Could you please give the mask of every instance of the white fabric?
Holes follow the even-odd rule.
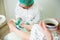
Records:
[[[52,31],[53,39],[54,40],[60,40],[60,33],[59,35],[56,31]]]
[[[21,40],[21,36],[20,38],[15,32],[12,32],[8,34],[4,37],[4,40]]]
[[[46,40],[46,38],[42,31],[41,30],[41,29],[38,24],[34,24],[32,30],[31,31],[30,40]],[[60,34],[59,34],[55,31],[52,32],[53,40],[60,40]]]
[[[30,24],[38,23],[40,20],[40,6],[38,4],[37,0],[34,0],[34,3],[32,7],[31,7],[27,10],[28,9],[23,9],[23,8],[19,6],[19,1],[16,7],[16,11],[15,9],[16,15],[16,20],[18,17],[22,18],[25,23],[28,22]]]
[[[32,29],[31,32],[30,40],[43,40],[44,35],[43,34],[43,33],[39,27],[39,25],[38,24],[34,24]]]
[[[6,20],[5,16],[4,15],[0,15],[0,24],[1,26],[3,22],[4,23]]]

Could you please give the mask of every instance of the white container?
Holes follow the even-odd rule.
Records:
[[[46,18],[48,19],[44,19],[44,22],[47,28],[50,28],[48,29],[52,30],[56,29],[58,25],[58,21],[52,18]]]
[[[2,27],[5,23],[6,25],[6,17],[4,15],[0,15],[0,27]]]

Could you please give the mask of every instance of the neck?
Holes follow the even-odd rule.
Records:
[[[24,5],[20,4],[18,5],[24,9],[28,9],[27,10],[34,4],[28,5],[30,6],[26,6]]]

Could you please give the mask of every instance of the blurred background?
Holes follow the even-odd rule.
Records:
[[[0,39],[3,39],[6,34],[9,33],[9,28],[7,24],[7,23],[10,19],[15,18],[15,9],[17,2],[17,0],[0,0],[0,15],[3,15],[5,19],[4,21],[2,16],[2,18],[0,17]],[[60,0],[39,0],[39,3],[38,5],[42,6],[41,7],[41,19],[50,18],[56,18],[60,20]],[[1,20],[2,19],[2,22]],[[37,0],[37,1],[38,1],[38,0]]]

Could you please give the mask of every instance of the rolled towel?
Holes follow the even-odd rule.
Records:
[[[30,40],[43,40],[44,36],[43,33],[39,27],[39,25],[38,24],[34,24],[32,29],[31,32]]]
[[[31,33],[30,40],[46,40],[46,38],[42,31],[41,30],[41,29],[38,24],[34,24],[36,25],[33,25],[33,27],[31,31]],[[51,31],[53,38],[53,40],[60,40],[60,34],[59,34],[55,31]]]
[[[12,32],[8,34],[4,37],[4,40],[21,40],[21,36],[20,38],[15,32]]]
[[[0,15],[0,25],[6,21],[6,19],[4,15]]]

